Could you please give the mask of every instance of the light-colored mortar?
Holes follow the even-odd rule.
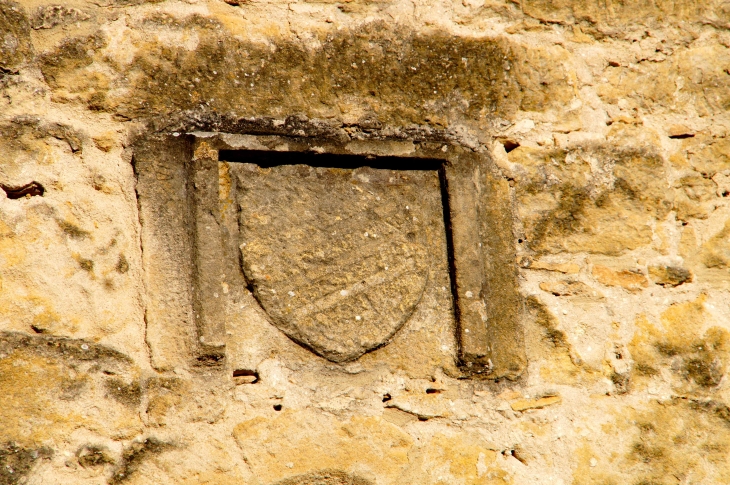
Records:
[[[730,484],[730,203],[730,5],[722,0],[570,0],[358,1],[282,1],[0,0],[0,186],[0,298],[0,484],[316,484]],[[439,130],[493,159],[515,207],[514,243],[524,315],[527,370],[516,381],[461,380],[439,352],[456,352],[443,323],[435,317],[449,301],[436,294],[404,328],[402,338],[349,364],[331,364],[296,345],[271,325],[250,295],[240,294],[243,316],[228,328],[230,361],[223,370],[153,363],[158,344],[174,355],[189,355],[187,333],[149,336],[144,315],[169,309],[150,297],[161,294],[144,256],[133,159],[136,141],[159,132],[187,131],[270,117],[282,121],[291,116],[342,129],[409,132]],[[34,181],[45,188],[44,194],[11,199],[5,194]],[[260,381],[245,385],[229,371],[243,366],[257,370]]]

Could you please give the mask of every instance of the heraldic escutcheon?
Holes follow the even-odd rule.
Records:
[[[373,169],[369,167],[350,169],[296,165],[283,165],[263,168],[255,163],[230,164],[230,169],[237,179],[237,201],[240,206],[240,247],[244,272],[256,298],[278,328],[294,340],[331,361],[338,362],[353,360],[366,352],[386,344],[411,316],[423,293],[429,274],[429,256],[424,239],[428,230],[429,205],[439,194],[438,177],[435,171]]]

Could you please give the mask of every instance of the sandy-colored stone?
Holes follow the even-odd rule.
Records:
[[[481,484],[494,485],[504,483],[514,483],[508,473],[499,467],[496,458],[498,454],[493,445],[476,435],[467,432],[449,436],[439,433],[432,437],[420,451],[417,459],[422,463],[421,475],[415,474],[419,483],[457,483],[467,485],[474,485]]]
[[[531,409],[539,409],[562,402],[562,398],[559,396],[549,396],[545,397],[528,399],[519,399],[510,402],[510,407],[515,411],[523,411]]]
[[[692,275],[690,271],[685,268],[674,266],[658,265],[649,266],[649,274],[654,283],[663,286],[675,287],[692,281]]]
[[[530,324],[527,328],[528,336],[526,342],[528,351],[532,358],[531,364],[537,369],[545,382],[553,384],[573,385],[592,382],[598,378],[599,374],[583,363],[573,348],[565,331],[561,329],[559,320],[542,301],[536,297],[532,297],[527,300],[528,314],[530,318]]]
[[[667,134],[671,138],[690,138],[695,136],[694,130],[691,129],[684,125],[678,124],[669,127]]]
[[[616,271],[603,265],[594,265],[592,273],[598,282],[607,286],[619,286],[633,292],[640,291],[648,286],[648,281],[645,275],[640,273],[628,270]]]
[[[706,306],[707,295],[702,295],[694,301],[672,305],[661,314],[660,325],[654,324],[643,314],[636,321],[637,329],[629,347],[635,363],[633,371],[635,377],[646,385],[647,381],[658,376],[662,368],[673,366],[675,370],[672,377],[672,386],[679,391],[703,394],[715,388],[722,380],[730,360],[730,332],[726,329],[716,325]]]
[[[507,154],[518,183],[516,190],[519,201],[518,210],[526,227],[527,244],[536,251],[554,253],[562,251],[617,255],[624,251],[648,245],[651,240],[650,219],[667,213],[671,203],[667,198],[669,194],[659,181],[664,170],[661,160],[657,155],[649,156],[630,146],[618,150],[611,147],[591,144],[584,148],[579,145],[571,149],[540,149],[520,147]],[[596,163],[602,167],[599,173],[594,167]]]
[[[112,150],[116,146],[117,140],[116,134],[109,132],[107,132],[93,137],[93,141],[96,147],[100,150],[104,152],[108,152]]]
[[[339,470],[378,483],[393,483],[409,466],[408,454],[415,441],[400,428],[377,417],[358,417],[341,419],[325,414],[308,411],[285,410],[278,414],[273,410],[271,417],[260,417],[242,422],[235,427],[233,433],[247,462],[258,478],[267,484],[288,478],[324,470]]]
[[[715,207],[714,203],[717,199],[716,190],[716,184],[710,179],[698,175],[684,176],[678,182],[678,186],[679,190],[674,202],[678,219],[684,220],[688,220],[692,218],[703,219],[707,218]]]
[[[721,230],[710,238],[700,249],[700,258],[703,264],[710,268],[727,268],[730,264],[730,219]]]
[[[647,401],[629,411],[612,407],[607,410],[611,418],[600,429],[607,439],[600,443],[587,436],[576,452],[579,464],[574,475],[576,483],[594,484],[640,480],[649,483],[668,484],[678,478],[695,480],[699,483],[721,483],[730,477],[730,469],[725,458],[730,441],[727,425],[727,406],[718,402],[689,399],[674,399],[666,401]],[[617,453],[609,459],[600,449],[607,443],[619,444]]]
[[[595,298],[603,298],[603,294],[587,285],[579,281],[565,280],[566,281],[548,282],[544,282],[540,283],[540,289],[556,296],[569,296]]]
[[[530,263],[528,267],[530,269],[551,271],[564,273],[565,274],[577,274],[580,270],[580,266],[575,263],[556,263],[541,261],[535,261]]]
[[[730,89],[730,8],[725,0],[532,0],[255,2],[232,0],[0,0],[0,484],[264,485],[695,484],[730,484],[728,420],[730,352]],[[361,333],[355,324],[336,336],[315,328],[292,339],[272,323],[276,306],[255,297],[245,276],[289,299],[288,291],[265,281],[266,272],[244,274],[240,229],[253,226],[256,215],[293,217],[274,225],[290,229],[305,221],[316,232],[300,238],[320,251],[335,253],[338,245],[314,234],[325,227],[312,215],[350,187],[372,212],[389,205],[385,194],[408,192],[414,240],[400,227],[363,229],[351,252],[362,256],[372,233],[389,237],[366,262],[397,267],[423,256],[415,275],[361,294],[390,301],[389,318]],[[305,204],[293,184],[276,186],[284,195],[270,208],[242,207],[235,173],[221,160],[211,132],[226,132],[231,149],[286,151],[306,137],[307,153],[326,152],[330,142],[350,153],[403,157],[424,149],[441,161],[455,145],[484,162],[481,179],[464,182],[493,202],[461,229],[480,230],[481,253],[491,256],[480,293],[504,296],[480,319],[491,348],[469,350],[482,367],[501,366],[499,380],[476,376],[459,359],[467,327],[458,328],[449,263],[455,261],[437,175],[419,188],[350,180],[317,190],[331,196],[320,204]],[[330,281],[298,281],[294,295],[326,293],[344,279],[379,274],[340,258]],[[208,277],[217,312],[209,325],[200,323],[199,264],[206,259],[233,262]],[[287,262],[280,231],[259,232],[259,255],[269,250],[274,271],[284,274]],[[207,241],[225,240],[225,252],[209,251],[195,209],[217,224]],[[352,207],[347,227],[388,218]],[[525,351],[513,369],[492,358],[506,349]],[[330,329],[347,328],[344,311],[327,314]],[[215,337],[219,353],[202,355],[200,337]],[[515,333],[491,335],[500,322],[515,322]],[[212,179],[195,177],[203,157]],[[216,200],[203,208],[203,188]],[[254,178],[244,180],[253,191],[262,187]],[[205,147],[194,161],[190,146]],[[352,299],[339,302],[356,310]]]

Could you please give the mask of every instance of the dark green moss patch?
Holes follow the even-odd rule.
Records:
[[[88,386],[88,381],[82,377],[77,379],[65,379],[60,382],[60,390],[59,399],[66,401],[76,400]]]
[[[91,468],[114,463],[114,461],[105,447],[93,445],[83,445],[76,453],[77,459],[80,465],[85,468]]]
[[[50,459],[53,454],[51,449],[44,447],[34,449],[24,448],[12,442],[0,445],[0,485],[13,485],[25,483],[25,478],[30,472],[35,463],[40,459]]]
[[[712,355],[708,353],[702,353],[697,357],[688,359],[684,365],[684,372],[688,379],[692,380],[697,384],[704,387],[714,387],[720,384],[723,375],[721,362]]]
[[[614,387],[616,394],[627,394],[630,390],[630,375],[626,374],[613,372],[611,375],[611,380],[614,385]]]
[[[584,230],[584,209],[592,203],[589,193],[586,188],[578,187],[569,184],[565,184],[556,190],[559,195],[559,206],[541,218],[535,225],[529,237],[533,248],[539,249],[544,241],[561,238],[566,234],[574,234]],[[599,198],[600,204],[605,205],[608,200]]]
[[[105,381],[105,386],[108,396],[125,405],[131,407],[140,406],[142,392],[139,381],[134,381],[128,384],[117,378],[113,378]]]
[[[118,260],[117,264],[115,268],[118,273],[123,274],[127,273],[129,271],[130,267],[128,262],[126,258],[123,254],[120,254]]]
[[[29,335],[16,332],[5,332],[0,332],[0,354],[8,356],[16,350],[20,350],[51,358],[77,362],[94,361],[99,363],[120,364],[128,365],[132,363],[131,359],[122,353],[105,346],[94,343],[86,340],[42,335]]]
[[[47,82],[52,86],[57,86],[62,80],[62,76],[70,71],[74,71],[93,64],[93,59],[92,54],[97,50],[101,49],[105,44],[104,37],[100,34],[81,38],[73,38],[65,40],[56,50],[40,57],[40,64],[41,70]]]
[[[90,273],[93,272],[94,268],[94,264],[93,260],[91,260],[79,257],[77,261],[79,265],[80,268],[85,271]]]
[[[538,252],[584,251],[615,255],[651,242],[651,232],[646,228],[650,220],[664,217],[672,207],[670,196],[661,182],[665,173],[661,157],[641,149],[622,148],[618,150],[610,146],[592,146],[569,151],[562,150],[514,150],[511,159],[531,170],[517,187],[517,194],[522,203],[529,206],[535,201],[535,215],[524,221],[529,249]],[[597,160],[613,173],[611,183],[596,179],[588,164],[589,159]],[[553,194],[554,207],[543,209],[545,194]],[[617,233],[613,228],[623,226],[627,230]]]
[[[526,301],[526,305],[528,313],[543,330],[543,339],[556,348],[569,349],[570,345],[564,332],[556,328],[557,323],[555,319],[549,312],[536,296],[529,296]]]
[[[726,426],[730,427],[730,407],[725,403],[713,400],[708,401],[690,400],[690,408],[696,411],[706,412],[711,414],[723,421]]]
[[[642,363],[638,363],[635,367],[636,372],[641,375],[648,377],[652,377],[658,375],[659,371],[652,367]]]
[[[89,237],[90,233],[74,224],[63,220],[57,219],[56,221],[59,227],[65,234],[74,239],[83,239]]]
[[[155,438],[148,438],[143,441],[138,442],[134,442],[123,453],[122,461],[113,474],[109,482],[110,485],[116,485],[124,482],[130,479],[144,461],[152,456],[158,455],[173,448],[173,445],[161,441]]]

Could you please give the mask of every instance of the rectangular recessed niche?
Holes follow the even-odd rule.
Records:
[[[234,246],[240,248],[240,262],[249,288],[274,325],[300,345],[333,362],[347,362],[388,344],[414,312],[426,288],[434,249],[428,242],[434,238],[445,240],[439,171],[442,161],[427,159],[262,151],[227,151],[219,151],[219,160],[227,163],[229,192],[240,213]]]
[[[394,140],[334,140],[291,136],[197,133],[182,137],[157,137],[140,143],[135,153],[144,250],[150,249],[148,277],[159,279],[162,273],[173,271],[187,258],[190,262],[190,289],[181,306],[188,305],[187,319],[195,322],[186,334],[177,335],[178,347],[185,347],[203,364],[217,364],[225,358],[225,326],[220,282],[227,271],[241,271],[248,287],[275,326],[302,346],[333,362],[347,362],[388,343],[417,306],[429,269],[429,255],[422,238],[435,228],[425,223],[431,216],[442,219],[440,237],[446,238],[458,344],[458,362],[466,375],[516,378],[525,364],[512,235],[512,215],[506,182],[495,176],[488,156],[452,143],[422,141],[417,143]],[[148,341],[159,341],[171,330],[170,301],[160,297],[160,303],[148,308]],[[223,224],[222,199],[235,200],[237,225]],[[174,353],[158,342],[158,361],[163,362]],[[227,162],[227,181],[221,182],[218,162]],[[183,284],[170,288],[173,293],[186,293]],[[165,245],[168,259],[155,257]],[[185,308],[172,312],[184,320]]]

